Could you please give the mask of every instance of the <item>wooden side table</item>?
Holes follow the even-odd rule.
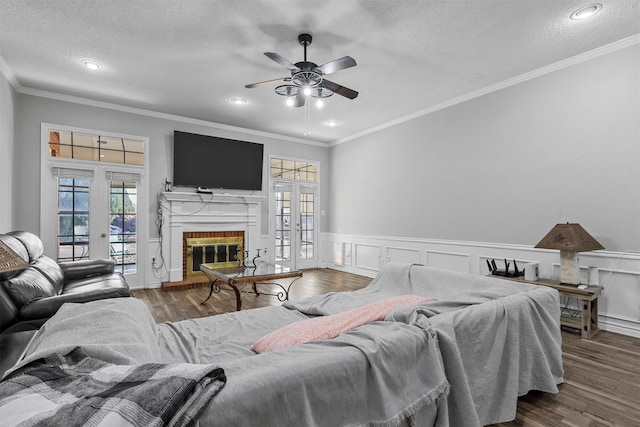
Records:
[[[590,285],[585,289],[580,289],[575,285],[562,284],[561,282],[548,279],[539,279],[535,281],[531,281],[525,280],[521,277],[516,278],[512,277],[492,276],[503,279],[532,284],[551,287],[559,291],[561,296],[577,299],[579,304],[577,313],[561,312],[561,325],[580,330],[581,338],[586,339],[590,339],[596,335],[598,331],[598,298],[603,290],[603,286]]]

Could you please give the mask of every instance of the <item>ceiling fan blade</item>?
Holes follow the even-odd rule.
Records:
[[[317,67],[317,70],[321,71],[325,75],[331,74],[344,69],[352,67],[357,65],[356,61],[350,56],[346,56],[329,62]]]
[[[285,78],[281,78],[264,81],[254,83],[245,85],[245,88],[252,88],[265,84],[267,84],[279,82],[287,82],[291,80],[291,78],[289,77],[283,77]]]
[[[319,86],[330,90],[340,95],[350,99],[354,99],[358,96],[358,92],[349,88],[343,86],[328,80],[323,79]]]
[[[294,97],[294,102],[293,107],[300,107],[304,106],[306,97],[302,91],[299,91],[295,98]]]
[[[276,53],[268,52],[264,52],[264,55],[283,66],[291,71],[297,71],[300,69],[283,57]]]

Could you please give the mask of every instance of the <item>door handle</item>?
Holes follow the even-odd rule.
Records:
[[[100,234],[100,237],[103,238],[107,237],[107,233],[104,233],[104,232]]]

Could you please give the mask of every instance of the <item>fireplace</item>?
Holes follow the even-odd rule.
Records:
[[[239,250],[253,251],[266,246],[262,239],[260,230],[262,195],[245,194],[245,195],[224,193],[216,194],[205,194],[173,191],[163,193],[163,213],[164,219],[162,233],[162,250],[168,257],[168,280],[162,282],[162,288],[167,291],[184,290],[208,285],[208,281],[203,274],[192,267],[210,260],[237,264],[236,256]],[[193,249],[189,250],[192,258],[188,260],[187,239],[199,239],[210,238],[215,240],[201,242],[196,242]],[[243,238],[240,244],[237,238]],[[188,272],[189,268],[196,271]],[[193,261],[194,252],[196,257]]]
[[[183,232],[183,279],[201,278],[206,280],[206,276],[199,269],[200,264],[205,263],[212,263],[219,267],[229,267],[238,265],[238,258],[244,250],[244,231],[232,231],[228,232]]]

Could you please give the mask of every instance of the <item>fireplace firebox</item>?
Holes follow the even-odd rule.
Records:
[[[184,279],[188,279],[201,278],[206,281],[206,276],[200,270],[200,264],[207,263],[212,263],[219,267],[229,267],[238,265],[238,259],[242,257],[242,253],[244,250],[244,231],[233,231],[231,232],[185,232],[183,238],[183,275]]]

